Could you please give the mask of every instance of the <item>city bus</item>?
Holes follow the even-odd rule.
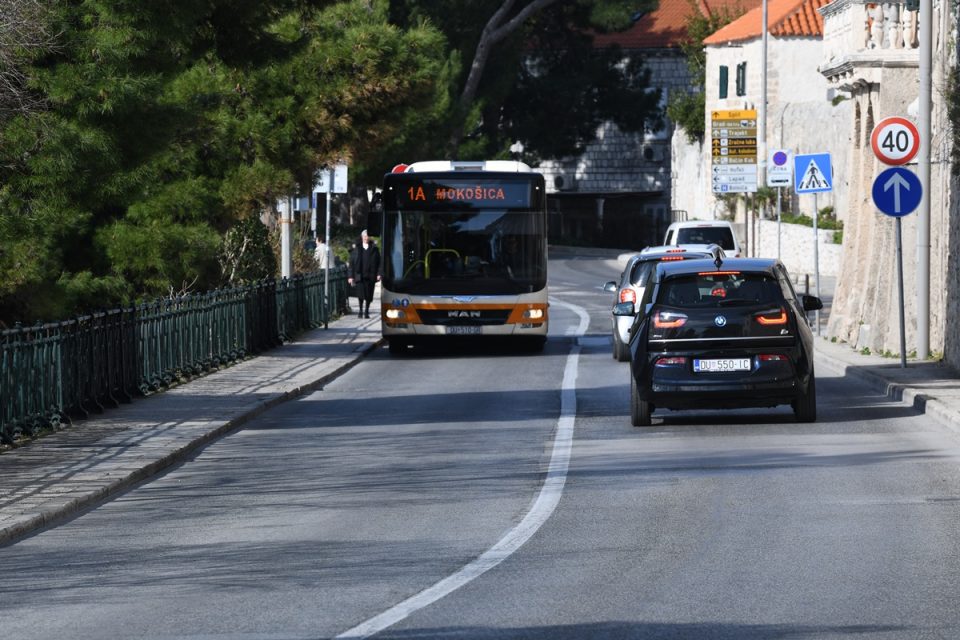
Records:
[[[548,331],[547,254],[547,220],[544,178],[525,164],[512,161],[431,161],[398,166],[384,177],[382,235],[383,262],[381,328],[392,354],[403,353],[407,347],[425,341],[465,336],[513,338],[531,350],[542,350]]]

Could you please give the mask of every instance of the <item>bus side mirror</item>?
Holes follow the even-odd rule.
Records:
[[[635,316],[635,306],[633,302],[623,302],[615,305],[613,309],[613,315],[618,316]]]

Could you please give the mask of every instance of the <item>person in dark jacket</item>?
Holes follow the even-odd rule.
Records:
[[[381,279],[381,256],[378,248],[369,238],[367,230],[362,230],[360,242],[350,256],[348,275],[348,284],[356,287],[356,294],[359,300],[359,309],[358,318],[369,318],[369,306],[373,299],[376,282]]]

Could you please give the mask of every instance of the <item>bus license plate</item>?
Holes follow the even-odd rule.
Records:
[[[446,335],[480,335],[482,331],[480,326],[446,326]]]
[[[717,372],[748,371],[751,369],[751,360],[748,358],[736,358],[734,359],[694,359],[693,363],[695,372]]]

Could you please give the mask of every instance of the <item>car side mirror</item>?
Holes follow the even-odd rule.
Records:
[[[613,315],[618,316],[635,316],[635,306],[633,302],[622,302],[616,304],[613,309]]]
[[[607,281],[603,286],[603,290],[606,292],[610,292],[615,293],[617,290],[617,283],[614,281]]]
[[[805,311],[813,311],[820,310],[824,307],[821,299],[815,296],[806,295],[802,295],[802,306]]]

